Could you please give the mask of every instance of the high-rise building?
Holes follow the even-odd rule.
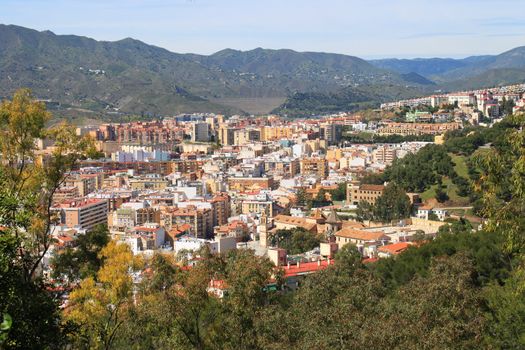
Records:
[[[341,124],[329,123],[322,123],[320,129],[320,137],[321,139],[326,140],[329,145],[337,144],[341,141],[342,137],[342,131],[343,129]]]
[[[107,224],[108,202],[104,199],[84,199],[76,199],[67,201],[59,204],[52,209],[59,213],[60,223],[69,227],[80,227],[87,230],[91,230],[96,226],[102,224]]]
[[[329,172],[328,161],[324,158],[305,158],[301,159],[300,167],[301,169],[301,174],[306,175],[317,175],[322,178],[327,177]]]
[[[210,124],[203,122],[197,122],[193,124],[192,125],[192,141],[195,142],[208,142],[210,139]]]

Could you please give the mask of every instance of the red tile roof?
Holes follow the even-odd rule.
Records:
[[[335,233],[336,238],[337,237],[349,238],[353,239],[367,241],[373,241],[387,239],[389,238],[383,232],[379,231],[368,231],[358,230],[350,228],[345,228]]]
[[[408,242],[398,242],[400,243],[396,243],[379,247],[378,250],[379,252],[388,253],[393,255],[397,255],[406,250],[412,244]]]
[[[300,263],[298,267],[297,264],[292,265],[283,267],[285,277],[291,277],[300,275],[304,275],[320,271],[325,269],[334,264],[334,260],[323,260],[319,262],[314,262]]]

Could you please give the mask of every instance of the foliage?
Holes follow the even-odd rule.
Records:
[[[367,201],[360,201],[357,206],[356,212],[356,216],[357,220],[362,222],[365,221],[374,220],[374,206]]]
[[[306,252],[311,250],[319,245],[320,241],[319,237],[315,234],[303,228],[295,228],[293,229],[285,229],[277,230],[271,239],[272,246],[276,246],[280,248],[286,249],[288,254],[298,254]]]
[[[45,126],[50,117],[43,103],[33,101],[30,90],[18,90],[10,101],[3,101],[0,107],[0,225],[4,229],[0,230],[0,312],[9,314],[12,318],[12,327],[4,344],[5,348],[35,348],[60,347],[64,338],[64,330],[60,328],[58,308],[58,300],[54,294],[48,291],[50,287],[43,280],[41,274],[41,263],[52,242],[50,229],[54,222],[54,218],[51,208],[53,194],[60,187],[67,173],[91,146],[90,140],[77,137],[73,128],[66,125],[59,125],[47,130]],[[45,166],[35,153],[35,142],[37,138],[46,138],[55,142],[55,149],[45,160]]]
[[[330,193],[326,190],[322,189],[318,192],[317,196],[310,201],[308,203],[308,207],[309,209],[313,208],[317,208],[327,206],[332,204],[332,201],[328,200],[326,196]]]
[[[342,201],[346,200],[346,196],[347,184],[346,182],[342,182],[337,185],[337,189],[330,191],[331,197],[333,201]]]
[[[374,219],[383,222],[389,222],[396,220],[407,218],[410,216],[412,210],[412,206],[409,198],[401,187],[394,182],[390,182],[385,188],[382,195],[378,197],[374,206]]]
[[[128,245],[112,241],[100,251],[100,257],[104,261],[102,266],[96,275],[96,279],[90,276],[81,281],[80,285],[70,295],[70,306],[66,313],[66,319],[78,325],[80,330],[74,336],[73,341],[80,346],[85,346],[91,348],[111,348],[118,331],[124,321],[124,315],[132,300],[132,294],[133,280],[130,273],[140,267],[140,261],[134,257]]]
[[[67,248],[62,252],[55,252],[50,264],[54,266],[53,271],[53,277],[61,280],[65,278],[69,281],[73,282],[90,276],[94,277],[102,264],[99,254],[103,247],[107,245],[110,239],[109,232],[106,226],[100,225],[83,235],[80,235],[76,240],[76,248]]]
[[[389,167],[385,171],[384,176],[387,181],[394,181],[404,189],[409,192],[423,192],[438,181],[439,176],[453,176],[455,172],[453,168],[453,162],[443,147],[436,145],[427,145],[418,152],[414,154],[409,154],[403,158],[397,160]]]
[[[305,189],[303,188],[299,188],[296,194],[296,204],[300,206],[307,206],[308,204],[308,195]]]
[[[358,221],[364,221],[373,220],[387,223],[392,221],[410,217],[412,206],[409,198],[404,190],[394,182],[390,182],[386,187],[382,195],[377,198],[375,204],[373,205],[366,201],[360,201],[357,206],[356,215]]]

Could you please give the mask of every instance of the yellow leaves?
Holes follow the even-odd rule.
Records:
[[[97,277],[96,281],[91,277],[84,279],[80,284],[70,295],[70,301],[71,305],[65,316],[70,320],[96,330],[105,329],[105,324],[118,324],[119,320],[119,311],[129,305],[132,301],[133,281],[131,273],[142,266],[142,260],[134,257],[128,245],[111,241],[107,246],[102,249],[100,256],[103,260],[103,265],[97,273]]]
[[[33,101],[30,91],[25,88],[16,92],[11,101],[5,100],[0,106],[0,149],[4,161],[11,162],[21,161],[21,157],[30,156],[34,148],[34,138],[40,138],[45,127],[46,122],[50,119],[51,115],[47,112],[44,103]]]

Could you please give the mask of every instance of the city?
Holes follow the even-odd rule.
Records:
[[[309,51],[274,18],[260,28],[280,27],[285,34],[279,39],[264,34],[278,45],[286,39],[293,49],[222,50],[209,54],[215,31],[226,22],[212,20],[195,52],[180,54],[130,38],[113,41],[112,36],[94,35],[95,39],[0,23],[0,349],[517,349],[525,347],[525,221],[525,46],[502,52],[496,45],[489,54],[462,55],[455,35],[449,35],[451,58],[368,58]],[[119,2],[93,5],[104,19],[117,10],[130,16],[185,12],[195,20],[197,12],[211,9],[228,18],[223,8],[195,1],[151,4]],[[0,15],[0,22],[35,22],[31,14],[21,15],[22,5],[9,2],[10,17]],[[416,50],[420,32],[400,25],[394,30],[414,33],[396,41],[404,48]],[[329,17],[352,6],[333,3],[330,8],[309,4]],[[291,15],[303,36],[310,29],[298,24],[316,13]],[[360,43],[365,57],[375,56],[379,45]],[[160,39],[166,28],[150,19],[147,23]],[[75,18],[78,4],[66,4],[63,11]],[[119,20],[112,30],[138,30]],[[94,19],[80,25],[96,33]],[[386,53],[395,51],[382,39],[377,39]],[[371,17],[371,5],[358,5]],[[60,20],[56,28],[75,28]],[[271,4],[272,9],[291,9],[286,5]],[[314,37],[311,45],[329,45]],[[437,43],[442,34],[427,34]],[[445,21],[461,25],[441,12]],[[375,28],[366,26],[372,41]],[[236,40],[244,39],[235,27]],[[31,5],[47,13],[42,4]],[[488,22],[495,14],[483,13]]]

